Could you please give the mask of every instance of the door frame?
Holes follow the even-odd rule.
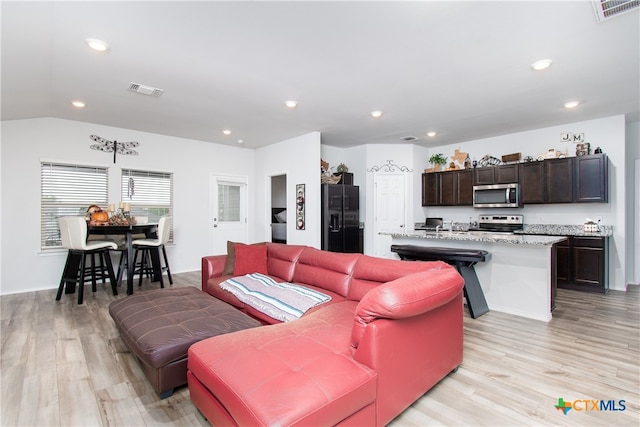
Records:
[[[265,234],[264,241],[272,241],[272,229],[271,225],[272,205],[272,180],[274,177],[283,176],[285,177],[285,207],[287,211],[287,239],[289,236],[289,227],[290,219],[289,198],[289,190],[288,175],[286,171],[281,173],[273,173],[266,175],[265,184],[265,220]]]
[[[411,176],[410,172],[400,171],[375,171],[373,174],[373,228],[373,248],[374,256],[389,257],[391,253],[388,251],[382,253],[379,249],[384,242],[382,241],[388,241],[391,245],[391,236],[387,236],[379,235],[380,231],[378,219],[378,210],[377,212],[379,194],[378,193],[378,178],[383,175],[389,175],[402,176],[404,181],[404,192],[403,196],[404,202],[404,212],[402,220],[403,224],[402,230],[406,232],[409,215],[409,177]]]
[[[245,175],[233,175],[214,173],[209,173],[209,241],[210,253],[216,255],[226,253],[226,241],[224,247],[216,247],[214,242],[217,225],[217,199],[214,197],[217,196],[217,186],[219,182],[233,183],[237,183],[244,188],[243,195],[241,189],[241,208],[244,212],[241,213],[241,219],[244,213],[244,221],[239,221],[243,224],[245,241],[249,238],[249,208],[248,210],[249,178]],[[244,196],[244,202],[242,199]]]

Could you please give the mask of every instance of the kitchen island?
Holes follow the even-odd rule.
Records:
[[[555,287],[553,282],[555,263],[555,255],[554,244],[566,239],[560,236],[518,235],[483,232],[477,233],[465,231],[446,231],[434,232],[417,231],[408,233],[382,233],[391,236],[393,245],[412,245],[416,246],[486,250],[491,254],[487,262],[475,264],[475,270],[490,310],[512,314],[543,321],[550,321]]]

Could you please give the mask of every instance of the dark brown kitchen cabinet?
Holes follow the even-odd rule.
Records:
[[[473,179],[474,185],[490,185],[495,183],[494,175],[494,171],[495,167],[481,167],[473,169]]]
[[[473,178],[472,169],[466,170],[454,171],[454,176],[456,181],[455,194],[455,204],[461,206],[473,206]]]
[[[608,202],[608,158],[606,154],[598,154],[594,155],[576,157],[576,172],[574,202]]]
[[[557,203],[571,203],[573,200],[573,187],[575,163],[575,158],[566,158],[562,159],[557,159],[526,163],[520,164],[521,203],[526,204]]]
[[[473,178],[471,170],[460,170],[456,171],[440,172],[422,174],[422,206],[471,206],[473,203]]]
[[[557,285],[568,284],[570,281],[571,261],[570,246],[570,242],[569,244],[570,237],[562,242],[556,243],[556,263],[557,261],[556,271]]]
[[[519,174],[519,164],[510,164],[491,167],[474,168],[473,173],[474,185],[487,185],[507,183],[517,183]]]
[[[556,244],[556,251],[557,263],[556,272],[557,286],[561,288],[593,292],[606,293],[609,287],[608,282],[608,237],[574,236],[568,236],[566,241]]]
[[[422,206],[436,206],[438,203],[437,178],[437,173],[422,173]]]
[[[544,161],[545,176],[543,183],[545,190],[545,203],[569,203],[573,202],[573,184],[574,176],[575,158],[564,158]]]
[[[529,162],[520,165],[520,184],[521,204],[534,204],[545,203],[544,178],[544,162]]]
[[[586,202],[608,202],[608,157],[604,154],[593,155],[540,161],[520,164],[519,170],[521,198],[522,204],[563,203]]]

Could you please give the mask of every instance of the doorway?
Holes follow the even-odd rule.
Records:
[[[407,175],[404,173],[374,173],[374,246],[375,256],[390,258],[394,256],[390,249],[391,243],[391,237],[387,235],[380,235],[380,233],[401,233],[405,231],[407,206],[406,205],[406,187]]]
[[[247,243],[248,234],[247,211],[247,178],[239,176],[224,176],[212,175],[210,179],[210,206],[211,240],[214,255],[225,254],[227,250],[226,241]]]
[[[277,243],[287,243],[287,178],[286,173],[282,175],[276,175],[271,177],[270,219],[271,235],[271,241]]]

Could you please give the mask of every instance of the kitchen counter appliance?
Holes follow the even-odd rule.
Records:
[[[469,231],[477,231],[495,234],[499,233],[510,234],[514,234],[514,231],[521,230],[523,229],[524,221],[523,215],[480,215],[478,219],[478,227]]]
[[[517,183],[512,183],[508,184],[480,185],[473,186],[473,206],[476,208],[516,208],[521,207],[520,198],[520,185]]]

